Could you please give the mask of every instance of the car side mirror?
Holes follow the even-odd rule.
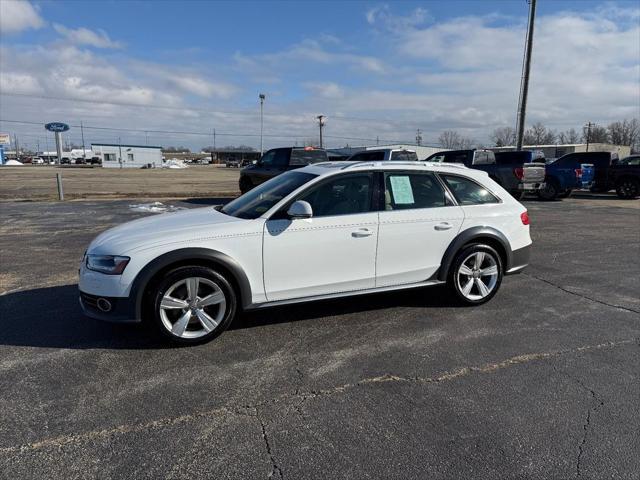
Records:
[[[300,219],[311,218],[313,215],[312,207],[307,201],[298,200],[291,205],[287,211],[288,216],[293,219]]]

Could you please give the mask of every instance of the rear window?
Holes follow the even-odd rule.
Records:
[[[313,163],[323,162],[328,160],[327,153],[323,150],[319,150],[315,149],[311,150],[299,149],[293,149],[291,152],[290,165],[307,165]]]
[[[391,159],[391,160],[396,161],[418,161],[418,158],[416,152],[404,150],[402,151],[396,151],[392,152]]]
[[[442,161],[448,163],[459,163],[466,164],[469,158],[469,154],[466,152],[446,152],[442,155],[444,157]]]
[[[484,187],[469,178],[455,175],[441,175],[449,188],[460,205],[475,205],[493,203],[499,203],[500,200]]]
[[[531,152],[523,151],[516,151],[512,152],[496,152],[495,155],[496,163],[499,165],[516,165],[530,162],[532,156]]]

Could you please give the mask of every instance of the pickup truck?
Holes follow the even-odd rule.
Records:
[[[243,194],[255,187],[268,180],[289,170],[300,168],[309,164],[328,161],[327,153],[325,150],[311,147],[287,147],[283,148],[277,148],[266,151],[258,161],[242,169],[240,173],[239,186],[241,193]]]
[[[545,168],[544,164],[532,162],[534,152],[524,152],[527,160],[513,155],[503,158],[499,164],[494,152],[487,150],[473,149],[471,150],[456,150],[437,152],[426,158],[426,161],[434,162],[461,163],[470,168],[486,171],[490,177],[508,191],[515,199],[520,199],[528,192],[534,193],[544,188]],[[508,153],[521,153],[519,152],[504,152]]]
[[[538,191],[539,198],[545,200],[553,200],[557,198],[565,198],[571,195],[573,189],[590,188],[593,182],[594,174],[594,166],[588,163],[584,163],[585,158],[575,154],[567,154],[546,164],[545,187]]]
[[[615,188],[617,194],[620,198],[627,199],[632,199],[640,196],[640,155],[632,155],[621,160],[614,161],[607,173],[607,188]]]
[[[595,176],[593,185],[591,189],[594,192],[606,192],[610,190],[615,189],[618,196],[624,199],[631,199],[640,195],[640,171],[639,160],[640,156],[634,155],[618,160],[616,153],[602,152],[591,152],[581,154],[593,157],[593,162],[595,166]]]

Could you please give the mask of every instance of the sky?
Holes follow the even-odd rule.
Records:
[[[515,125],[528,11],[526,0],[372,1],[222,2],[190,1],[0,1],[0,132],[17,135],[22,146],[53,149],[52,135],[45,131],[42,124],[57,120],[73,126],[66,137],[74,143],[104,142],[189,147],[195,150],[213,144],[216,130],[216,145],[260,145],[259,93],[264,93],[264,148],[318,140],[317,114],[325,115],[325,147],[414,141],[419,128],[424,144],[436,145],[441,131],[454,130],[480,144],[487,144],[494,128]],[[640,117],[640,7],[637,1],[538,0],[527,118],[527,125],[538,121],[556,130],[579,129],[588,121],[604,125],[612,121]]]

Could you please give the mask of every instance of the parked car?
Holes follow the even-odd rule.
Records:
[[[60,160],[60,164],[71,164],[72,162],[70,158],[66,157],[62,157]]]
[[[607,188],[615,188],[617,194],[620,198],[627,199],[632,199],[640,196],[640,155],[632,155],[619,161],[615,161],[608,171],[607,180]]]
[[[239,187],[242,194],[272,178],[289,170],[297,169],[313,163],[323,162],[328,160],[327,154],[325,150],[311,147],[288,147],[272,149],[265,152],[257,162],[242,169],[240,173]]]
[[[32,163],[35,164],[43,164],[45,163],[43,159],[38,157],[35,157],[32,159]]]
[[[282,174],[220,208],[206,207],[140,219],[109,229],[91,242],[82,260],[79,275],[80,303],[89,317],[119,322],[138,322],[148,317],[168,340],[189,345],[212,339],[224,331],[240,311],[305,301],[445,284],[459,301],[473,306],[487,302],[496,294],[505,275],[519,272],[527,266],[531,242],[527,210],[499,185],[482,172],[455,165],[431,165],[388,162],[360,163],[345,162],[311,165]]]
[[[533,152],[524,152],[524,156],[519,152],[504,152],[510,154],[502,156],[499,164],[495,153],[488,150],[473,149],[469,150],[453,150],[434,153],[425,160],[432,162],[460,163],[470,168],[486,171],[492,179],[508,191],[517,199],[521,199],[526,192],[534,193],[544,187],[545,167],[543,163],[531,163]]]
[[[402,149],[380,148],[364,150],[351,155],[347,160],[350,161],[419,161],[416,152],[412,150]]]
[[[594,166],[588,163],[584,163],[585,158],[573,153],[563,156],[551,162],[546,164],[545,188],[538,190],[538,195],[541,199],[548,200],[553,200],[559,197],[564,198],[569,197],[574,189],[589,188],[592,186],[594,177]]]

